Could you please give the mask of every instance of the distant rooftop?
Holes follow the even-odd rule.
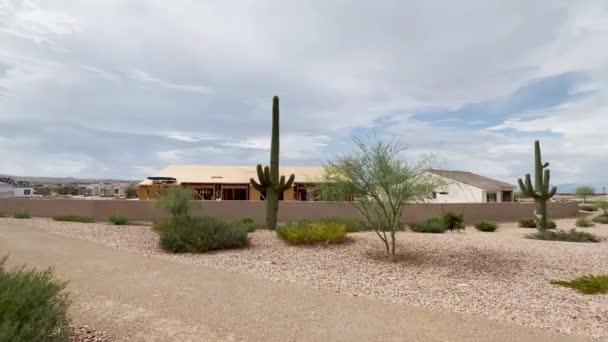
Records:
[[[429,172],[469,185],[486,190],[514,190],[515,186],[505,182],[500,181],[490,178],[473,173],[464,171],[435,170],[430,170]]]

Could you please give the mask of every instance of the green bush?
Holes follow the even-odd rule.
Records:
[[[591,211],[596,211],[599,209],[595,206],[590,204],[580,204],[579,207],[580,210],[584,211],[588,211],[593,212]]]
[[[583,294],[604,294],[608,293],[608,275],[601,275],[597,276],[593,275],[585,275],[587,276],[580,277],[570,281],[553,280],[549,283],[571,288],[572,288]]]
[[[578,227],[584,228],[591,227],[595,225],[595,223],[587,218],[578,218],[576,221],[575,225]]]
[[[592,221],[597,223],[604,224],[608,224],[608,215],[601,215],[593,218]]]
[[[480,220],[475,223],[475,228],[480,231],[487,232],[491,232],[495,231],[498,227],[498,225],[492,222],[485,220]]]
[[[252,219],[248,217],[244,217],[234,223],[243,227],[246,231],[250,233],[255,231],[258,229],[264,229],[266,225],[258,223],[257,223]]]
[[[163,250],[175,253],[202,253],[214,250],[244,247],[248,244],[247,230],[243,226],[236,224],[230,224],[211,217],[193,217],[189,218],[181,217],[177,217],[164,222],[160,228],[155,228],[159,231],[160,237],[160,246]]]
[[[558,241],[571,242],[592,242],[594,243],[601,242],[603,239],[593,234],[572,229],[568,231],[563,230],[549,231],[538,232],[531,234],[527,234],[525,237],[529,239],[544,240]]]
[[[465,228],[464,221],[464,216],[461,212],[461,214],[456,214],[452,212],[448,211],[450,212],[445,213],[442,218],[446,229],[452,231],[456,229],[457,230],[463,229]]]
[[[164,191],[157,201],[156,206],[165,210],[173,217],[188,216],[189,212],[190,205],[190,201],[194,199],[195,195],[193,191],[189,189],[176,186],[168,189]]]
[[[108,219],[110,223],[114,224],[115,225],[125,225],[129,224],[129,220],[128,216],[118,213],[112,213],[114,214],[110,215]]]
[[[320,219],[320,223],[335,224],[340,224],[346,227],[347,232],[359,232],[366,231],[370,230],[367,224],[364,220],[357,218],[352,218],[330,217]]]
[[[5,268],[6,257],[0,260],[0,341],[55,342],[65,342],[69,341],[70,328],[67,313],[69,303],[65,289],[66,283],[55,280],[51,270],[41,271],[20,267],[9,270]]]
[[[53,217],[54,222],[55,221],[74,222],[85,223],[92,223],[96,220],[92,217],[73,215],[61,215]]]
[[[276,231],[279,237],[288,243],[293,244],[339,243],[343,241],[347,232],[346,226],[342,224],[330,222],[325,223],[321,222],[313,222],[309,220],[302,220],[278,227]]]
[[[523,218],[518,221],[518,226],[522,228],[537,228],[536,221],[534,218]],[[555,221],[551,220],[547,220],[547,229],[556,229],[557,225]]]
[[[445,222],[442,217],[433,217],[419,223],[413,223],[409,224],[411,230],[415,232],[426,233],[444,233],[447,229]]]
[[[31,218],[31,214],[29,211],[21,209],[15,211],[13,215],[14,218],[19,219],[29,219]]]

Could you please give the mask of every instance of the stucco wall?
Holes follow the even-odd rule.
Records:
[[[114,212],[119,212],[125,214],[134,220],[140,220],[151,221],[165,216],[163,211],[156,208],[153,201],[127,200],[95,200],[24,198],[0,198],[0,212],[11,213],[19,209],[25,209],[31,212],[33,216],[44,217],[50,217],[69,214],[95,217],[99,219],[105,219]],[[534,203],[511,202],[507,203],[413,204],[407,207],[404,213],[403,222],[414,222],[449,211],[464,213],[465,220],[470,223],[482,218],[499,221],[513,221],[523,217],[531,217],[534,210]],[[324,217],[357,217],[359,212],[348,202],[311,202],[289,201],[280,203],[279,221],[287,221],[306,218],[317,219]],[[236,219],[246,216],[260,222],[264,220],[266,202],[262,201],[193,201],[191,211],[193,215],[207,215],[230,220]],[[550,216],[556,218],[577,216],[578,211],[578,204],[574,202],[549,203]]]
[[[485,195],[483,190],[479,188],[466,184],[458,182],[452,181],[445,186],[437,192],[437,197],[430,202],[435,203],[476,203],[485,202]],[[441,192],[447,192],[447,194],[441,194]]]

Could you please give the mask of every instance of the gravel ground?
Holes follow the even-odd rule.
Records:
[[[86,325],[82,326],[77,326],[71,327],[70,342],[109,342],[113,341],[108,334],[102,331],[98,331]]]
[[[568,279],[587,274],[608,274],[608,242],[596,244],[524,240],[523,235],[534,230],[517,228],[515,223],[503,224],[497,232],[482,233],[469,226],[465,233],[427,234],[407,232],[398,234],[399,263],[384,262],[381,243],[373,232],[350,234],[352,240],[342,245],[307,247],[293,247],[285,244],[268,231],[260,231],[250,234],[250,248],[217,252],[200,255],[170,255],[159,249],[157,235],[146,226],[113,226],[106,224],[86,224],[59,222],[46,219],[31,219],[30,223],[48,231],[67,236],[95,241],[105,245],[146,255],[248,274],[275,281],[295,283],[356,296],[365,296],[389,302],[428,307],[445,311],[471,313],[497,320],[504,320],[535,327],[608,339],[608,295],[583,295],[569,289],[548,284],[551,279]],[[608,238],[608,225],[599,225],[594,228],[583,228]],[[558,228],[567,229],[574,227],[574,219],[558,220]]]

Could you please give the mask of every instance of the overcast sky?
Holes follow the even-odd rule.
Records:
[[[0,0],[0,173],[47,176],[143,178],[170,164],[252,164],[268,161],[271,102],[273,94],[281,97],[281,162],[285,165],[319,165],[351,148],[351,137],[363,135],[395,136],[410,147],[408,157],[423,153],[437,154],[443,168],[472,171],[513,183],[532,168],[534,139],[541,139],[545,159],[551,162],[552,180],[558,184],[590,184],[600,188],[608,183],[608,1],[508,0],[412,1],[279,1],[251,0],[228,1],[160,0]]]

